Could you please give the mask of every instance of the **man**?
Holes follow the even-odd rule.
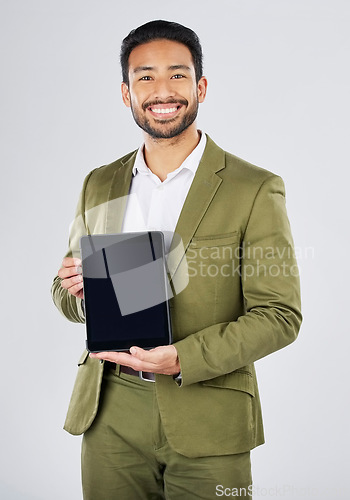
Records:
[[[73,225],[69,249],[52,287],[53,298],[60,311],[71,321],[84,322],[83,295],[78,239],[85,234],[155,229],[176,234],[182,239],[183,250],[175,251],[175,237],[166,241],[166,249],[172,257],[168,263],[172,281],[187,272],[188,285],[170,300],[174,344],[146,351],[135,345],[129,352],[83,353],[64,429],[73,434],[84,434],[82,446],[82,475],[84,498],[88,500],[133,499],[210,499],[229,494],[238,498],[252,495],[250,450],[264,442],[260,403],[253,362],[295,341],[301,323],[299,282],[288,219],[286,214],[283,181],[272,173],[254,166],[222,150],[196,126],[198,106],[206,97],[207,81],[202,72],[202,50],[194,31],[175,23],[153,21],[133,30],[123,41],[121,53],[123,101],[131,110],[136,123],[143,130],[144,146],[110,164],[94,170],[86,177],[77,210],[77,224]],[[142,217],[136,217],[130,200],[136,198]],[[128,196],[128,203],[115,205],[115,201]],[[140,371],[147,373],[147,381],[140,377]]]

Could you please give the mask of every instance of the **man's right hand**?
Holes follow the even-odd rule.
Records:
[[[83,286],[82,269],[81,265],[82,263],[81,259],[77,258],[71,258],[67,257],[63,259],[62,266],[58,272],[58,276],[62,279],[61,284],[62,287],[68,290],[68,292],[78,298],[83,299]]]

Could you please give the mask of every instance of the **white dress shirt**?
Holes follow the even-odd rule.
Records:
[[[147,166],[144,159],[143,151],[144,143],[138,150],[132,172],[133,176],[122,227],[122,232],[131,232],[155,230],[164,232],[166,253],[168,253],[177,222],[185,200],[193,180],[205,148],[207,139],[205,134],[201,132],[201,139],[197,146],[178,168],[168,174],[166,179],[162,182]]]

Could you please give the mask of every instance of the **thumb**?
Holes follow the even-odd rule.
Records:
[[[130,354],[132,354],[134,356],[138,357],[140,353],[140,350],[136,347],[134,346],[130,348]]]

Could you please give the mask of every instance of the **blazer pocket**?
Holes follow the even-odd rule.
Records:
[[[210,387],[223,388],[227,389],[238,390],[249,394],[253,397],[255,396],[254,383],[253,375],[249,372],[244,370],[235,370],[237,371],[224,375],[208,380],[202,382],[202,385]]]
[[[79,361],[78,362],[78,366],[83,365],[86,361],[89,355],[89,351],[85,350],[84,351],[80,357]]]
[[[197,237],[193,237],[191,244],[192,248],[209,247],[215,247],[219,246],[232,245],[238,241],[238,231],[229,233],[216,235],[212,235]]]

